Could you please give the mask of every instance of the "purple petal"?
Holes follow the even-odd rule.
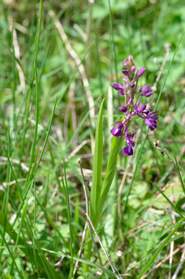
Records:
[[[115,125],[116,128],[122,129],[124,126],[125,125],[121,122],[116,122]]]
[[[125,88],[122,84],[118,83],[114,83],[113,82],[112,87],[120,93],[120,95],[124,95]]]
[[[129,145],[125,147],[122,149],[122,154],[125,156],[129,156],[133,155],[133,150],[132,146]]]
[[[153,130],[157,128],[157,122],[156,121],[152,121],[149,119],[145,119],[145,124],[150,128],[148,129]]]
[[[127,144],[132,147],[134,147],[135,144],[134,139],[134,134],[132,133],[126,133],[125,135]]]
[[[156,112],[149,111],[148,110],[147,115],[146,117],[152,119],[153,120],[157,120],[158,118],[157,114],[156,113]]]
[[[154,112],[149,112],[146,116],[145,120],[145,124],[149,127],[149,129],[153,130],[157,128],[157,123],[158,117],[156,113]]]
[[[136,113],[143,113],[146,107],[146,105],[139,102],[134,106],[134,108]]]
[[[128,57],[129,58],[126,58],[123,62],[123,66],[125,67],[129,67],[129,68],[133,66],[134,66],[133,58],[130,54]]]
[[[120,105],[119,111],[124,113],[127,112],[127,106],[126,105],[122,105],[121,107]]]
[[[122,73],[126,76],[128,77],[129,75],[129,71],[125,69],[121,71],[123,72]]]
[[[124,89],[123,85],[119,83],[114,83],[113,82],[112,87],[117,90],[121,90]]]
[[[135,81],[131,81],[130,83],[129,81],[129,86],[133,88],[136,84],[136,82]]]
[[[137,72],[137,76],[138,78],[142,76],[144,74],[145,70],[145,68],[144,67],[140,68]]]
[[[123,127],[124,126],[122,122],[116,122],[115,125],[111,130],[112,135],[116,137],[120,137],[122,135],[122,131]]]
[[[153,93],[153,91],[151,87],[147,85],[145,85],[141,87],[140,90],[142,96],[148,97],[152,95]]]
[[[122,134],[122,130],[116,127],[113,127],[111,130],[112,135],[116,137],[120,137]]]
[[[132,74],[133,73],[136,71],[136,67],[134,66],[132,66],[130,70],[131,70]]]

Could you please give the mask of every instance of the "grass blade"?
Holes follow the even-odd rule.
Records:
[[[39,268],[39,272],[41,271],[50,279],[59,279],[63,277],[57,272],[56,272],[54,268],[47,259],[44,255],[39,247],[39,245],[37,246],[37,250],[34,250],[33,247],[22,238],[20,237],[18,238],[17,234],[10,224],[7,221],[6,223],[6,227],[4,227],[4,220],[3,214],[1,214],[0,217],[0,225],[6,229],[6,233],[10,236],[13,241],[15,241],[19,238],[18,243],[19,247],[27,257],[32,264],[37,268]]]

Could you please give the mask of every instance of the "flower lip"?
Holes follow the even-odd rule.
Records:
[[[149,85],[145,85],[141,87],[140,90],[142,96],[148,97],[152,95],[153,94],[153,90],[152,89]]]

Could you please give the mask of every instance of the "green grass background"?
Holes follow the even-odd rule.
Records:
[[[0,0],[0,279],[23,279],[94,278],[168,278],[185,278],[183,259],[184,247],[184,197],[185,110],[185,5],[183,0],[110,0],[89,1],[75,0],[30,1]],[[151,103],[157,110],[159,117],[159,123],[157,131],[151,134],[138,123],[138,141],[134,156],[127,159],[119,155],[116,174],[106,202],[106,208],[98,232],[91,231],[92,243],[91,254],[85,252],[82,236],[86,222],[84,184],[88,195],[91,189],[93,173],[92,167],[96,121],[97,117],[92,117],[93,108],[89,108],[87,93],[89,89],[95,105],[95,116],[97,116],[102,99],[105,99],[103,110],[103,171],[101,175],[103,179],[108,158],[111,138],[110,128],[117,115],[117,108],[120,102],[115,92],[111,92],[111,83],[121,79],[121,63],[129,54],[133,56],[138,67],[144,66],[147,70],[141,81],[154,85],[161,68],[161,73],[157,88]],[[60,38],[55,19],[62,27],[67,37]],[[71,48],[75,52],[81,64],[75,65]],[[84,85],[84,76],[79,73],[82,64],[88,83]],[[54,19],[51,15],[52,10],[56,14]],[[180,264],[180,270],[175,276]]]

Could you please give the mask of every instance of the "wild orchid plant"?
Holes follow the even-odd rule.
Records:
[[[153,93],[152,87],[146,84],[140,87],[138,86],[138,82],[140,78],[144,73],[145,71],[144,67],[137,69],[133,60],[132,56],[130,56],[123,61],[123,71],[122,69],[124,84],[120,83],[113,83],[112,87],[117,90],[120,96],[124,98],[124,102],[119,109],[120,112],[124,114],[121,121],[115,123],[114,127],[112,128],[111,132],[114,137],[125,137],[126,145],[122,150],[122,154],[126,156],[133,155],[133,149],[135,144],[134,139],[134,134],[129,131],[133,118],[138,117],[142,118],[147,126],[148,126],[151,131],[157,128],[157,123],[158,117],[156,113],[152,111],[149,104],[144,104],[139,100],[142,96],[147,98],[151,96]]]
[[[152,111],[149,104],[141,103],[141,97],[148,98],[154,93],[150,85],[145,85],[139,87],[138,81],[145,71],[144,67],[137,69],[131,55],[125,60],[123,62],[123,71],[122,69],[124,83],[113,83],[112,87],[119,92],[120,97],[124,99],[124,102],[118,110],[123,114],[118,122],[117,121],[111,131],[112,135],[113,135],[111,147],[108,158],[107,165],[104,176],[102,176],[103,170],[103,160],[104,156],[103,147],[103,111],[104,99],[101,104],[97,121],[96,129],[95,150],[93,158],[93,174],[92,185],[90,195],[90,215],[94,228],[98,228],[101,223],[103,211],[106,206],[109,191],[115,174],[116,168],[117,157],[120,152],[122,144],[122,137],[124,137],[127,145],[122,150],[122,154],[126,156],[133,155],[133,150],[135,143],[134,138],[134,134],[131,130],[131,125],[135,117],[142,118],[150,130],[156,130],[158,117],[156,113]],[[87,258],[90,256],[92,243],[89,232],[87,233],[86,240],[87,245],[85,250]]]
[[[125,138],[126,146],[122,150],[122,154],[126,156],[133,155],[133,150],[135,145],[134,134],[131,130],[131,126],[135,117],[142,118],[150,130],[155,130],[157,127],[158,116],[151,108],[149,104],[141,103],[141,98],[149,98],[153,93],[152,87],[146,84],[141,86],[137,83],[146,70],[143,68],[137,69],[132,57],[130,56],[123,61],[123,83],[113,83],[112,87],[117,90],[120,96],[124,101],[119,110],[123,115],[118,122],[117,121],[111,131],[113,136],[112,143],[104,178],[102,179],[103,146],[103,101],[101,105],[97,122],[96,135],[95,154],[93,160],[93,179],[92,184],[90,206],[91,217],[96,227],[99,222],[108,194],[113,179],[115,174],[117,157],[121,149],[122,142],[122,138]]]

